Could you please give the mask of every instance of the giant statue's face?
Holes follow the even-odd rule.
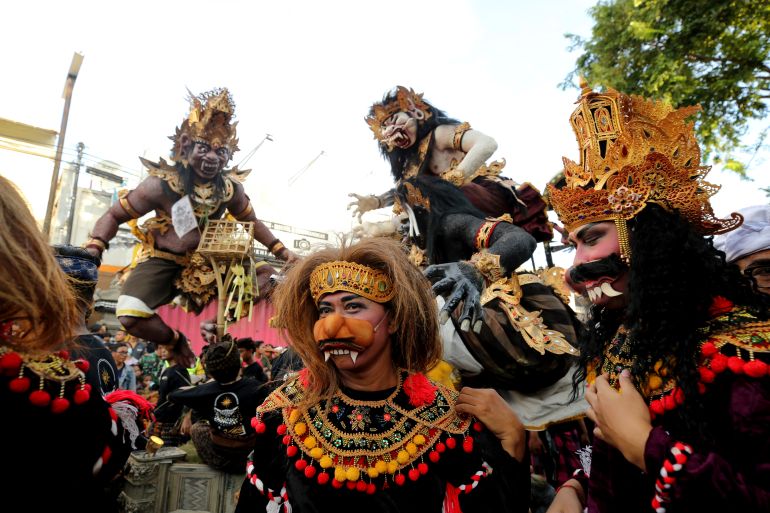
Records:
[[[198,140],[193,143],[188,155],[188,161],[190,166],[198,179],[205,181],[211,181],[224,169],[230,158],[230,152],[226,147],[222,146],[215,147],[207,142],[202,140]]]
[[[384,121],[381,132],[382,136],[382,142],[390,148],[395,148],[406,149],[415,144],[417,136],[417,120],[407,113],[402,111],[394,114]]]

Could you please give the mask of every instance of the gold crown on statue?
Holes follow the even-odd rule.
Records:
[[[596,93],[581,79],[581,96],[570,120],[580,148],[580,165],[564,157],[565,187],[558,189],[549,183],[549,198],[551,205],[569,232],[586,223],[613,220],[617,222],[630,220],[650,203],[655,203],[670,211],[676,210],[703,234],[719,234],[734,229],[742,223],[742,216],[736,213],[726,220],[715,218],[709,199],[721,188],[704,180],[711,166],[701,166],[701,157],[692,122],[686,120],[700,110],[700,105],[676,109],[664,102],[649,101],[639,96],[629,96],[609,88],[605,93]]]
[[[171,139],[175,141],[174,152],[174,159],[182,158],[179,142],[180,135],[187,134],[194,142],[204,142],[215,149],[222,147],[227,148],[231,154],[238,150],[238,140],[236,132],[237,122],[230,122],[234,116],[235,105],[229,92],[226,88],[218,88],[196,96],[190,93],[190,110],[188,115]]]
[[[422,98],[424,94],[418,94],[412,89],[397,85],[395,98],[385,103],[380,102],[373,105],[371,109],[371,113],[365,119],[376,139],[382,141],[382,126],[385,121],[394,114],[400,112],[406,112],[412,117],[418,120],[424,120],[431,117],[430,106]]]
[[[393,285],[390,279],[384,272],[373,269],[365,265],[346,261],[332,261],[321,264],[314,269],[310,276],[310,292],[316,304],[324,294],[342,291],[347,291],[366,298],[378,303],[384,303],[392,299],[395,293]]]

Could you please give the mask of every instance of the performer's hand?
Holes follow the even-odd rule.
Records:
[[[433,284],[433,293],[445,297],[446,301],[440,313],[440,320],[442,324],[447,321],[460,302],[464,302],[461,314],[458,320],[460,324],[460,329],[467,332],[472,326],[475,333],[481,332],[484,315],[480,300],[480,293],[483,289],[483,277],[474,266],[466,262],[454,262],[450,263],[430,265],[423,273]]]
[[[457,399],[455,408],[458,413],[471,415],[480,421],[499,439],[504,450],[518,461],[523,461],[525,452],[525,441],[526,437],[523,425],[516,414],[494,389],[476,389],[468,387],[463,387]]]
[[[192,423],[191,416],[191,410],[184,415],[180,427],[180,434],[184,436],[190,436],[191,434]]]
[[[652,427],[648,406],[635,387],[629,371],[625,370],[621,374],[619,380],[620,388],[616,391],[609,383],[606,376],[602,375],[587,389],[585,397],[590,405],[587,415],[595,424],[594,435],[619,450],[628,461],[645,471],[644,449]]]
[[[549,508],[546,513],[583,513],[583,498],[585,494],[580,483],[576,479],[571,479],[563,484],[561,488],[557,493]]]
[[[348,210],[354,208],[352,215],[358,218],[358,221],[361,222],[361,216],[367,212],[379,208],[380,202],[376,196],[370,195],[359,195],[351,192],[348,196],[356,199],[347,205]]]

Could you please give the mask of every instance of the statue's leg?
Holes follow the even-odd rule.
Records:
[[[154,342],[161,345],[168,345],[172,343],[174,339],[174,330],[167,325],[156,313],[150,317],[145,318],[128,316],[119,316],[119,320],[126,330],[133,336]]]

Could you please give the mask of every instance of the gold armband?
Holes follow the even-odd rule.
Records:
[[[462,151],[462,139],[464,135],[471,127],[468,122],[463,122],[455,128],[453,140],[453,147],[455,150]]]
[[[241,211],[239,213],[232,215],[238,220],[242,220],[253,212],[253,207],[251,203],[249,202],[245,208]]]
[[[101,252],[103,252],[107,249],[107,245],[102,240],[95,238],[90,238],[84,245],[83,247],[86,248],[90,247],[94,247],[98,248]]]
[[[118,201],[122,208],[130,215],[132,219],[139,219],[142,215],[132,207],[127,197],[129,192],[124,190],[120,192]]]
[[[270,250],[270,251],[273,255],[277,257],[282,250],[286,249],[285,245],[279,241],[278,242],[274,244]]]
[[[503,278],[503,273],[500,264],[500,255],[482,251],[473,254],[470,260],[470,262],[484,277],[487,283],[493,283]]]

